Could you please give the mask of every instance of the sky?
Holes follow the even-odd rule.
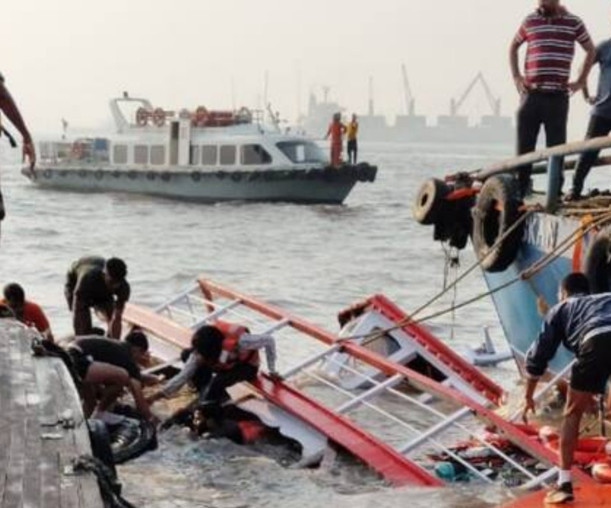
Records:
[[[390,118],[404,110],[401,64],[405,64],[416,101],[416,111],[431,118],[448,112],[451,97],[459,97],[477,72],[482,71],[494,93],[502,97],[502,113],[513,116],[518,100],[508,69],[507,47],[523,18],[536,7],[536,0],[298,0],[54,0],[21,0],[3,3],[0,30],[3,41],[0,68],[32,131],[39,133],[61,132],[61,118],[66,118],[72,127],[98,126],[108,121],[107,100],[128,90],[132,96],[147,96],[155,105],[171,109],[204,105],[210,109],[245,105],[253,108],[261,104],[266,71],[268,75],[268,99],[281,115],[291,121],[307,109],[308,94],[312,91],[320,94],[323,86],[330,86],[330,98],[341,103],[348,112],[366,112],[369,76],[372,76],[376,111]],[[584,20],[596,42],[611,36],[611,0],[574,0],[564,5]],[[583,136],[588,109],[579,96],[571,102],[571,135]],[[464,113],[473,116],[488,113],[486,100],[480,89],[465,102]],[[578,50],[575,73],[584,55]]]

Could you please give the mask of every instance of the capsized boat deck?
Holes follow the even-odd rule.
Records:
[[[83,455],[91,455],[88,429],[83,416],[78,395],[69,373],[59,358],[33,357],[30,346],[33,332],[14,320],[0,318],[0,508],[45,506],[51,508],[77,507],[100,508],[104,507],[96,477],[90,473],[71,474],[71,460]],[[75,426],[66,425],[62,422],[73,422]]]

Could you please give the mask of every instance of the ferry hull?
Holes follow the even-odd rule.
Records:
[[[543,318],[537,310],[537,297],[542,296],[550,307],[557,302],[557,294],[559,285],[563,278],[571,272],[574,260],[583,259],[590,238],[587,234],[582,243],[575,246],[557,258],[528,280],[521,280],[492,295],[493,301],[506,338],[513,352],[519,367],[523,367],[525,355],[531,345],[536,339],[541,328]],[[527,221],[521,246],[515,261],[504,271],[499,273],[483,272],[488,288],[492,290],[510,281],[554,249],[557,244],[569,236],[580,224],[578,220],[541,213],[533,214]],[[557,373],[567,366],[573,355],[562,346],[548,367],[552,373]]]
[[[229,201],[268,202],[288,202],[308,204],[341,204],[358,181],[374,181],[378,168],[368,166],[301,170],[231,171],[202,172],[191,171],[80,169],[45,168],[37,170],[33,183],[42,187],[83,192],[123,192],[150,195],[206,203]]]

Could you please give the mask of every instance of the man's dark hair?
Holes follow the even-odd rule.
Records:
[[[140,330],[133,330],[126,335],[124,339],[126,343],[133,347],[137,347],[145,351],[148,351],[149,345],[148,339],[146,335]]]
[[[222,332],[217,328],[213,326],[206,325],[198,329],[194,334],[192,338],[192,348],[207,360],[216,361],[220,357],[222,350],[222,344],[224,336]]]
[[[5,286],[3,291],[4,297],[9,303],[18,304],[23,304],[25,301],[25,293],[23,289],[19,284],[15,283],[10,283]]]
[[[580,294],[590,294],[590,286],[589,282],[587,278],[583,273],[579,272],[575,272],[570,274],[563,279],[561,285],[562,289],[566,292],[568,296],[572,296]]]
[[[118,258],[111,258],[106,261],[105,265],[105,269],[110,276],[114,280],[122,280],[126,278],[127,272],[127,267],[125,263],[122,259]]]

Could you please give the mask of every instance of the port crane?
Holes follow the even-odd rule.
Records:
[[[491,109],[493,116],[497,117],[500,116],[501,104],[500,98],[496,97],[489,86],[482,73],[483,72],[479,72],[470,83],[458,100],[452,98],[450,105],[450,116],[457,116],[460,109],[478,83],[481,84]]]

